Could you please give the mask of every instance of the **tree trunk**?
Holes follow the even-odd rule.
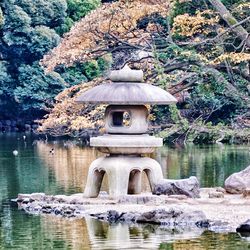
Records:
[[[220,0],[208,0],[219,13],[221,17],[229,26],[230,27],[237,24],[238,22],[225,6],[224,6]],[[240,25],[235,27],[232,30],[242,41],[246,41],[246,44],[249,48],[250,46],[250,40],[249,33]]]

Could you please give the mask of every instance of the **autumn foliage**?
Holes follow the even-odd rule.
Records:
[[[79,136],[84,135],[86,128],[90,129],[90,128],[98,130],[103,126],[103,122],[104,106],[87,105],[79,104],[75,102],[76,98],[80,95],[85,91],[93,87],[98,85],[103,82],[104,78],[98,78],[88,83],[83,83],[66,89],[62,92],[56,97],[56,103],[57,103],[54,107],[52,112],[46,116],[44,120],[37,122],[42,123],[37,132],[41,132],[57,136],[62,135]]]
[[[137,22],[144,17],[157,13],[163,16],[167,15],[169,8],[169,1],[129,0],[121,0],[113,3],[104,4],[99,8],[93,11],[75,25],[65,37],[60,44],[47,55],[43,58],[42,63],[48,71],[52,70],[58,65],[63,64],[69,66],[78,61],[82,62],[96,58],[114,50],[119,43],[130,44],[137,46],[146,46],[150,38],[150,31],[139,29],[137,27]]]
[[[41,63],[47,71],[57,70],[60,65],[71,66],[77,63],[82,63],[102,58],[116,68],[127,63],[133,68],[140,68],[144,70],[146,81],[157,85],[167,90],[176,96],[179,101],[178,108],[153,108],[153,112],[160,125],[170,121],[165,117],[171,117],[171,122],[183,127],[183,134],[187,132],[194,122],[219,124],[221,121],[239,127],[244,126],[236,122],[240,120],[247,120],[249,116],[250,101],[249,48],[245,34],[249,32],[249,4],[244,2],[239,4],[227,5],[233,15],[242,20],[238,23],[228,24],[220,10],[210,3],[222,3],[218,0],[209,0],[206,4],[202,1],[193,0],[157,1],[121,0],[104,4],[89,14],[73,26],[69,33],[65,35],[60,44],[45,56]],[[75,99],[81,92],[106,80],[106,72],[103,72],[104,77],[85,83],[67,89],[57,96],[55,105],[48,116],[43,121],[39,131],[49,132],[55,135],[66,134],[77,135],[87,128],[97,129],[102,127],[102,119],[104,107],[84,106],[75,103]],[[121,57],[126,59],[121,63]]]

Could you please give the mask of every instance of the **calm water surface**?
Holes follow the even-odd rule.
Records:
[[[237,233],[221,234],[201,230],[193,231],[169,231],[159,226],[145,225],[130,226],[121,224],[111,225],[88,218],[80,220],[72,220],[49,216],[35,216],[26,214],[11,205],[10,199],[16,197],[18,193],[44,192],[48,194],[70,194],[83,191],[89,164],[100,154],[94,150],[75,145],[79,143],[68,141],[54,141],[46,143],[28,135],[25,141],[22,134],[0,134],[0,240],[0,249],[226,249],[250,249],[250,238],[242,238]],[[239,146],[231,145],[196,146],[190,145],[184,148],[163,148],[153,156],[161,163],[165,177],[174,179],[179,178],[184,178],[194,175],[198,177],[202,186],[222,186],[225,178],[234,172],[239,171],[250,165],[250,153],[249,146],[243,145]],[[144,183],[144,189],[148,190],[148,184],[145,178]],[[18,150],[18,156],[13,155],[13,150]],[[107,181],[101,189],[106,190]],[[53,147],[54,154],[49,153]]]

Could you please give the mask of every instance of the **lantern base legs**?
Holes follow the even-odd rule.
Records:
[[[84,195],[86,197],[92,198],[97,197],[100,191],[101,186],[104,174],[107,174],[109,186],[109,195],[113,197],[121,196],[129,194],[137,194],[141,193],[141,179],[142,173],[144,170],[148,178],[151,189],[152,191],[155,185],[160,182],[163,178],[162,170],[160,164],[152,158],[136,156],[108,156],[104,157],[101,157],[92,162],[89,169]]]

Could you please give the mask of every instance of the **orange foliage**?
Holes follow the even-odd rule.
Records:
[[[249,53],[245,53],[241,52],[239,53],[233,52],[229,53],[225,53],[222,55],[221,55],[212,61],[211,64],[219,64],[224,61],[227,60],[231,62],[233,64],[238,64],[244,62],[246,62],[245,63],[250,61],[250,55]]]
[[[100,129],[103,125],[104,106],[89,105],[76,103],[76,98],[84,92],[93,87],[103,83],[104,79],[103,78],[99,78],[87,83],[83,83],[66,89],[62,92],[56,97],[56,103],[50,113],[43,120],[37,121],[42,125],[38,128],[38,132],[50,134],[55,136],[68,135],[74,136],[74,134],[79,137],[79,133],[83,132],[87,129]]]
[[[48,71],[52,71],[57,65],[62,64],[68,66],[77,61],[82,62],[98,57],[104,54],[117,43],[124,42],[139,46],[138,45],[142,46],[146,45],[150,36],[150,32],[147,32],[137,29],[137,21],[147,16],[157,13],[166,16],[169,9],[169,0],[121,0],[116,2],[104,4],[100,7],[90,13],[75,25],[72,28],[69,33],[67,33],[59,45],[43,58],[42,64]]]
[[[201,34],[206,35],[214,31],[215,26],[219,21],[219,17],[215,15],[212,11],[208,10],[202,12],[198,11],[197,11],[196,15],[192,16],[187,13],[183,14],[184,15],[179,15],[174,18],[173,29],[173,33],[175,33],[182,36],[191,37],[197,34]],[[209,19],[205,16],[209,14]]]

